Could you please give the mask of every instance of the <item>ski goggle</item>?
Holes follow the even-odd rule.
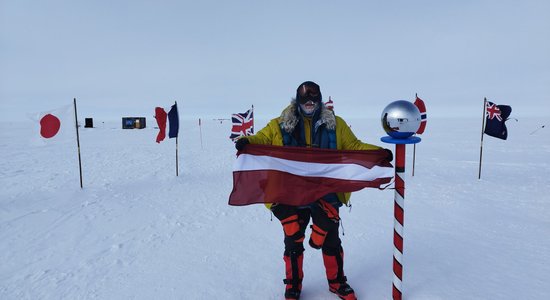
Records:
[[[297,99],[298,103],[300,104],[304,104],[309,101],[318,102],[320,102],[322,97],[318,86],[313,85],[303,84],[298,88]]]

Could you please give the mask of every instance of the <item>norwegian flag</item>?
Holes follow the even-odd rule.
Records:
[[[334,110],[334,105],[332,100],[330,96],[329,95],[329,99],[328,101],[324,103],[326,108],[332,111]]]
[[[490,136],[505,140],[507,139],[507,129],[505,123],[510,115],[512,111],[511,106],[505,105],[497,105],[487,100],[485,113],[486,123],[484,133]]]
[[[232,129],[231,134],[229,138],[235,141],[240,137],[243,136],[253,135],[254,133],[253,107],[244,113],[232,114]]]
[[[421,114],[421,123],[419,128],[416,133],[418,134],[422,134],[424,132],[427,122],[427,118],[426,107],[424,101],[417,96],[415,101],[414,104],[419,110]]]

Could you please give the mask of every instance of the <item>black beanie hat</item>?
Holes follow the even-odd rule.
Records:
[[[321,102],[322,100],[322,96],[319,85],[311,81],[306,81],[301,84],[297,89],[296,96],[296,100],[298,104],[302,104],[308,102],[306,101]]]

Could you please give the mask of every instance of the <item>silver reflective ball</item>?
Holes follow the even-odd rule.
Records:
[[[404,100],[398,100],[391,103],[383,110],[381,118],[383,128],[387,134],[394,138],[401,139],[405,139],[416,133],[420,126],[421,122],[421,115],[419,109],[411,102]]]

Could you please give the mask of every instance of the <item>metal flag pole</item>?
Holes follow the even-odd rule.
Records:
[[[413,147],[413,158],[412,171],[412,175],[414,178],[415,169],[415,165],[416,149],[416,144],[414,144]],[[418,97],[417,93],[415,93],[415,99],[419,98]]]
[[[484,132],[486,116],[486,106],[487,100],[488,99],[484,98],[482,123],[481,134],[480,153],[479,168],[478,179],[482,178],[481,177],[482,158],[483,142]]]
[[[82,171],[81,158],[80,148],[79,135],[78,120],[77,113],[76,98],[74,98],[74,103],[75,123],[77,140],[77,147],[79,164],[80,184],[81,190],[83,187]]]
[[[176,136],[176,176],[179,176],[179,172],[178,151],[178,145],[179,127],[179,111],[177,110],[178,121],[178,134]],[[177,109],[177,103],[175,100],[175,104],[176,108]]]
[[[252,131],[250,132],[254,133],[254,105],[252,105]]]
[[[200,136],[201,150],[203,149],[203,145],[202,132],[201,122],[201,118],[199,118],[198,122],[199,126]]]

